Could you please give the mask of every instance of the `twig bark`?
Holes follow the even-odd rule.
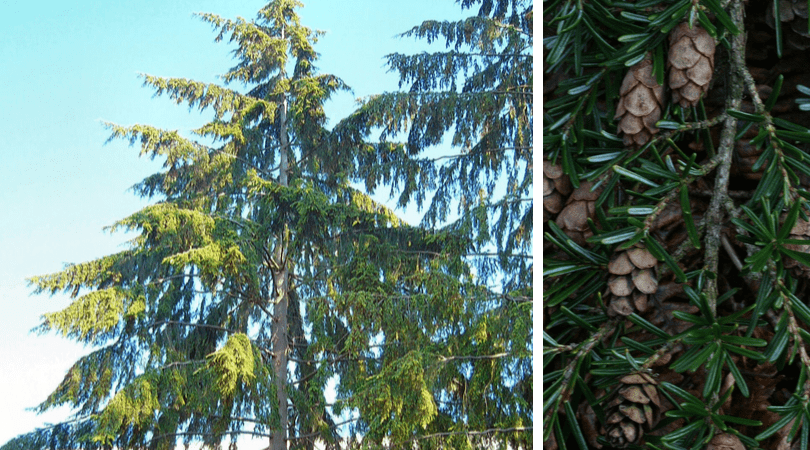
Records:
[[[716,174],[713,196],[707,213],[707,223],[705,265],[706,270],[716,273],[718,268],[719,258],[720,238],[724,225],[724,204],[728,196],[728,189],[730,172],[737,128],[737,119],[728,116],[722,131],[718,155],[720,159]],[[726,100],[726,109],[739,109],[744,91],[744,79],[742,71],[745,67],[745,34],[743,20],[743,5],[741,1],[734,1],[731,6],[730,15],[736,26],[740,29],[740,33],[736,36],[731,37],[731,48],[729,54],[731,69],[727,79],[728,92]],[[706,293],[711,311],[715,314],[718,291],[716,279],[712,279],[707,282]]]
[[[552,407],[548,410],[548,415],[553,414],[559,407],[562,401],[567,400],[573,385],[570,383],[575,374],[580,359],[590,353],[593,349],[602,339],[611,336],[616,330],[616,322],[611,320],[604,323],[594,334],[581,344],[578,351],[574,357],[567,365],[562,375],[563,379],[560,389],[560,394]],[[544,434],[546,431],[546,426],[552,422],[547,416],[544,421]]]
[[[742,270],[743,266],[730,242],[728,240],[724,235],[720,235],[721,242],[728,255],[739,272]]]

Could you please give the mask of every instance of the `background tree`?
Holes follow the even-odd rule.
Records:
[[[545,96],[544,111],[544,320],[544,448],[806,448],[810,432],[807,336],[810,317],[804,295],[807,284],[808,152],[810,118],[804,112],[809,75],[804,64],[808,25],[802,2],[685,1],[595,2],[546,1],[544,5]]]
[[[431,319],[436,325],[453,323],[405,341],[416,353],[433,347],[440,357],[430,356],[420,363],[427,374],[436,370],[440,384],[434,388],[434,397],[439,399],[438,418],[428,429],[441,438],[445,430],[459,430],[451,441],[456,447],[511,444],[515,448],[531,448],[532,400],[531,336],[532,260],[532,90],[533,70],[532,3],[520,1],[462,1],[462,8],[477,8],[477,14],[461,21],[426,21],[402,35],[445,44],[445,51],[412,55],[394,54],[387,56],[390,69],[400,74],[400,86],[406,90],[373,96],[334,129],[335,138],[344,146],[356,148],[357,178],[371,191],[379,184],[390,185],[401,206],[413,201],[425,210],[421,225],[442,235],[449,234],[460,240],[460,245],[445,247],[444,254],[458,259],[442,269],[434,265],[424,279],[413,280],[418,290],[403,298],[411,310],[413,293],[432,293],[430,284],[441,283],[441,287],[462,297],[436,306],[446,314]],[[438,153],[434,147],[448,139],[452,150]],[[367,144],[368,136],[379,136],[373,144]],[[418,322],[427,322],[423,314]]]
[[[145,84],[179,102],[214,111],[214,119],[194,132],[200,141],[146,125],[110,126],[113,137],[140,144],[142,153],[165,159],[164,168],[135,187],[138,193],[158,201],[110,227],[138,232],[128,250],[89,262],[70,265],[60,272],[30,279],[37,292],[67,292],[75,299],[68,308],[45,316],[41,331],[53,330],[97,348],[78,361],[39,410],[70,404],[76,411],[72,420],[15,438],[3,448],[173,448],[179,442],[201,441],[211,447],[246,434],[266,438],[273,448],[328,446],[436,446],[447,440],[460,447],[473,447],[484,441],[529,448],[531,383],[530,254],[530,191],[531,99],[525,92],[531,76],[530,6],[510,11],[507,5],[484,6],[478,16],[456,24],[425,23],[412,34],[449,37],[452,30],[470,30],[464,45],[480,45],[483,53],[464,56],[465,64],[451,70],[470,70],[469,93],[437,92],[438,104],[415,101],[397,118],[383,116],[373,103],[396,93],[369,102],[332,132],[324,128],[323,103],[336,91],[347,87],[336,77],[315,72],[317,34],[300,24],[294,0],[275,0],[259,11],[256,21],[228,20],[212,14],[200,15],[235,46],[236,65],[223,76],[225,83],[241,82],[242,90],[184,79],[144,76]],[[351,183],[365,181],[368,189],[403,180],[402,206],[414,195],[424,200],[435,187],[448,184],[464,187],[459,220],[439,229],[455,191],[436,192],[425,227],[410,227]],[[454,96],[494,103],[461,122],[465,155],[444,157],[457,167],[445,175],[437,161],[414,157],[453,125],[441,112],[450,106],[459,113],[473,101],[450,103]],[[411,128],[408,147],[385,141],[367,145],[364,138],[379,125],[393,138],[409,114],[422,125]],[[337,379],[337,402],[328,405],[323,391],[329,380]],[[419,166],[434,170],[417,187]],[[438,72],[415,57],[410,66]],[[503,202],[489,200],[504,191]],[[501,286],[488,289],[486,279]]]

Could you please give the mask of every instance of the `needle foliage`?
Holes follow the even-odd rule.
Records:
[[[1,449],[88,448],[173,448],[182,443],[214,448],[244,436],[265,439],[273,449],[354,448],[531,448],[532,357],[531,352],[532,73],[531,6],[520,2],[462,2],[462,8],[478,7],[477,15],[458,22],[424,22],[403,36],[446,41],[449,50],[433,54],[389,56],[389,66],[400,74],[404,91],[378,95],[364,101],[355,112],[328,130],[323,105],[335,92],[349,89],[338,77],[316,71],[318,32],[301,25],[296,0],[273,0],[252,21],[200,14],[216,30],[216,40],[233,44],[236,64],[222,76],[223,85],[143,74],[144,85],[180,104],[213,112],[213,119],[188,136],[151,126],[108,124],[112,139],[125,139],[145,156],[163,161],[163,168],[136,185],[134,190],[154,203],[109,227],[136,233],[124,251],[28,280],[36,293],[66,293],[73,301],[66,309],[44,315],[39,331],[58,333],[92,347],[37,409],[43,411],[65,404],[74,410],[71,420],[16,437]],[[370,195],[380,187],[391,188],[401,205],[427,208],[421,225],[411,225]],[[435,153],[444,136],[450,136],[452,154]],[[335,401],[326,400],[329,384],[334,385]]]
[[[779,8],[805,9],[804,2],[691,1],[687,0],[622,2],[549,0],[544,2],[545,99],[543,132],[546,257],[544,261],[544,448],[625,448],[680,449],[742,448],[806,448],[810,431],[810,402],[807,289],[808,159],[810,136],[804,105],[806,70],[801,38],[807,31],[806,17],[790,23],[797,35],[789,34],[787,23],[795,17]],[[618,122],[631,106],[650,131],[641,142],[626,139],[634,131]],[[693,78],[693,100],[680,102],[673,80]]]

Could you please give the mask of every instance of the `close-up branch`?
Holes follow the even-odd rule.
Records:
[[[810,40],[806,3],[697,0],[629,3],[552,0],[544,2],[544,294],[544,448],[751,449],[805,449],[810,436],[810,368],[806,346],[810,341],[810,308],[805,294],[810,288],[810,228],[810,101],[810,69],[804,60]]]

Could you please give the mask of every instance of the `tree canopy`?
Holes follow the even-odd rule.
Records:
[[[45,315],[39,327],[92,346],[93,351],[76,362],[38,411],[68,404],[75,411],[71,420],[19,436],[1,448],[168,448],[197,441],[211,448],[244,435],[267,439],[273,449],[301,448],[420,447],[532,447],[531,251],[532,221],[532,54],[531,5],[523,2],[461,2],[464,9],[478,5],[478,15],[456,22],[426,21],[403,36],[446,41],[448,51],[431,54],[388,56],[407,91],[386,93],[365,100],[355,112],[327,130],[323,103],[346,86],[337,76],[317,72],[317,33],[301,24],[296,0],[273,0],[252,20],[226,19],[213,14],[198,15],[217,31],[216,39],[233,44],[236,64],[223,75],[224,86],[143,74],[144,85],[179,103],[214,112],[214,119],[195,130],[193,138],[147,125],[108,125],[112,139],[124,139],[140,147],[142,155],[163,160],[163,168],[134,187],[154,203],[109,227],[136,233],[126,250],[29,280],[36,293],[66,292],[74,300],[66,309]],[[421,225],[410,225],[371,195],[380,186],[391,186],[403,207],[413,202],[427,210]],[[447,134],[456,154],[437,154],[432,150]],[[328,403],[325,393],[329,382],[336,381],[335,402]]]

